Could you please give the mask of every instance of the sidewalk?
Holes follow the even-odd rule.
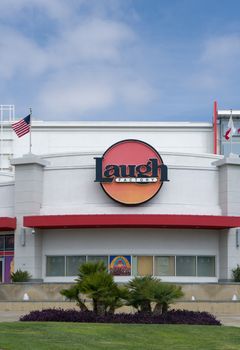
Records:
[[[220,315],[216,316],[218,320],[220,320],[223,325],[225,326],[229,326],[240,327],[240,316],[230,315]]]
[[[0,311],[0,322],[14,322],[19,320],[20,316],[24,315],[25,314],[27,313],[23,311]]]

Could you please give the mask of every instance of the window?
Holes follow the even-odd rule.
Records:
[[[138,256],[137,259],[137,274],[140,276],[153,275],[153,256]]]
[[[173,256],[156,256],[155,259],[155,273],[153,273],[157,276],[174,276],[175,274],[175,257]]]
[[[0,236],[0,251],[6,250],[5,249],[5,236]]]
[[[14,250],[14,235],[8,235],[10,236],[5,236],[5,250]]]
[[[88,256],[87,258],[88,262],[92,262],[95,263],[101,261],[103,261],[105,266],[108,267],[108,256],[102,256],[98,255],[100,256]]]
[[[10,251],[14,250],[14,235],[0,235],[0,251],[5,251],[3,250]]]
[[[84,263],[86,262],[86,256],[67,256],[66,259],[66,276],[77,276],[79,271],[79,267]]]
[[[144,276],[148,275],[163,276],[188,276],[211,277],[216,277],[215,262],[215,256],[142,256],[120,255],[89,255],[87,256],[75,255],[73,256],[46,256],[46,276],[52,277],[67,276],[77,276],[81,265],[87,261],[90,262],[96,262],[103,261],[109,272],[115,276]],[[0,251],[6,249],[10,250],[13,249],[14,236],[0,236]]]
[[[197,259],[197,274],[198,276],[211,277],[215,276],[215,257],[213,256],[198,256]]]
[[[94,262],[103,261],[106,267],[108,267],[108,256],[79,256],[75,255],[77,256],[47,256],[46,265],[46,276],[56,276],[54,277],[63,276],[77,276],[79,271],[79,267],[84,263],[87,261],[92,262]]]
[[[132,274],[133,276],[137,276],[137,256],[132,256]]]
[[[196,257],[194,256],[177,256],[176,259],[176,275],[179,276],[196,276]]]
[[[46,274],[48,276],[65,276],[65,256],[49,256],[47,257]]]

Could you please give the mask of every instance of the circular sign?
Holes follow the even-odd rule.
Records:
[[[156,150],[148,144],[139,140],[130,139],[121,141],[108,148],[101,159],[101,176],[102,178],[101,185],[106,194],[114,200],[125,205],[137,205],[146,202],[155,196],[161,188],[163,181],[168,181],[167,178],[166,166],[164,166],[162,159]],[[161,176],[162,171],[162,167],[165,167],[166,179]]]

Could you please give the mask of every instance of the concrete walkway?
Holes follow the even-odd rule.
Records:
[[[225,326],[229,326],[240,327],[240,316],[232,315],[219,315],[218,314],[217,319],[221,321],[221,323]]]
[[[20,316],[24,315],[25,314],[27,313],[23,311],[0,311],[0,322],[14,322],[19,320]]]

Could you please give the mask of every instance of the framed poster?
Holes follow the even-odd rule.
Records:
[[[117,255],[119,256],[114,255],[116,256],[110,256],[110,273],[115,276],[130,276],[131,274],[131,256],[123,256]]]

